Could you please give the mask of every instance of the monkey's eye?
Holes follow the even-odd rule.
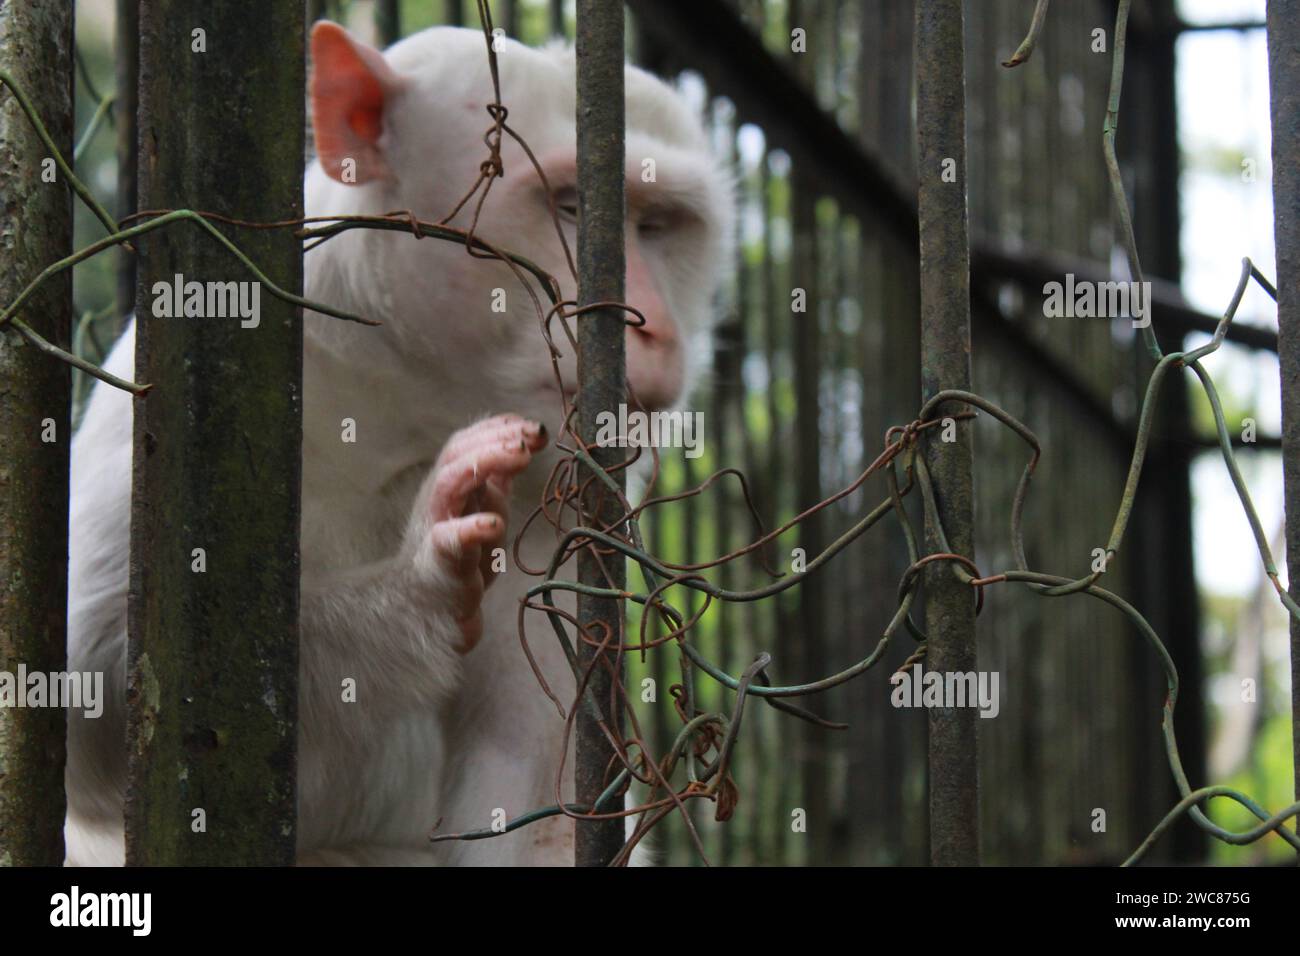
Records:
[[[577,197],[576,190],[571,187],[565,187],[555,191],[552,198],[555,207],[562,219],[572,222],[576,222],[577,214]]]
[[[655,212],[649,212],[640,218],[637,224],[638,234],[645,238],[654,238],[663,235],[669,228],[668,216]]]

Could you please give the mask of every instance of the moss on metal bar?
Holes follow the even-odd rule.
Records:
[[[0,329],[0,672],[65,670],[69,448],[71,439],[70,369],[44,355],[16,328]],[[61,865],[63,858],[65,719],[62,707],[20,708],[0,708],[0,865]],[[0,94],[0,273],[0,301],[13,299],[27,275],[69,252],[72,242],[72,198],[63,175],[48,183],[42,176],[49,150],[12,95]],[[50,142],[70,156],[73,136],[73,6],[61,0],[0,4],[0,67],[21,83],[32,103],[47,117]],[[72,316],[70,273],[46,285],[22,312],[25,324],[51,343],[70,345]]]
[[[159,280],[244,281],[250,278],[221,245],[197,230],[156,230],[140,237],[136,376],[155,386],[136,406],[128,677],[129,790],[127,804],[127,857],[130,864],[275,865],[294,861],[301,422],[301,312],[296,306],[264,294],[259,325],[245,329],[238,318],[154,318],[151,289]],[[302,215],[304,17],[295,4],[215,5],[199,0],[155,0],[140,9],[139,194],[143,208],[193,207],[252,221],[294,218]],[[302,292],[301,244],[286,231],[266,230],[239,234],[240,247],[284,290]],[[204,549],[206,570],[192,570],[196,548]]]

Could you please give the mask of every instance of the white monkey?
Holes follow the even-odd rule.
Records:
[[[537,684],[515,635],[518,600],[532,581],[510,559],[504,575],[491,571],[492,549],[509,545],[538,496],[557,454],[547,441],[560,433],[561,396],[529,297],[505,265],[470,257],[457,243],[384,231],[355,229],[306,254],[306,296],[380,320],[377,329],[308,314],[305,324],[298,860],[304,863],[572,864],[573,824],[561,816],[487,841],[428,844],[429,828],[441,818],[442,833],[476,829],[553,802],[563,723]],[[433,222],[448,212],[477,176],[492,91],[482,33],[435,27],[412,36],[381,54],[328,22],[312,31],[312,106],[318,158],[307,171],[306,214],[375,214],[406,208]],[[679,404],[709,360],[714,291],[730,260],[733,211],[730,179],[709,156],[705,134],[690,108],[664,83],[631,66],[627,70],[627,300],[645,314],[646,325],[627,331],[629,384],[650,410]],[[67,839],[70,864],[120,864],[123,860],[125,634],[132,424],[129,397],[98,384],[72,449],[69,668],[105,671],[108,708],[98,721],[70,711]],[[571,245],[576,243],[574,54],[563,48],[535,50],[506,40],[499,55],[503,102],[548,175]],[[560,278],[566,298],[576,295],[540,182],[521,149],[506,136],[503,178],[495,182],[477,227],[480,237],[531,259]],[[566,703],[574,685],[548,622],[531,612],[527,637],[551,686]],[[529,567],[545,567],[555,539],[540,521],[520,549]],[[117,375],[133,374],[133,325],[105,363]],[[575,389],[575,357],[557,326],[565,391]],[[343,441],[345,418],[355,421],[355,441]],[[355,702],[344,701],[346,680],[355,681]],[[468,210],[451,224],[467,226]]]

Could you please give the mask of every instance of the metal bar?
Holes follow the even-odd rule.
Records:
[[[387,46],[394,43],[402,37],[401,15],[401,5],[399,0],[377,0],[374,13],[377,34],[382,46]]]
[[[1293,598],[1300,599],[1300,213],[1300,15],[1300,0],[1269,0],[1267,11],[1271,99],[1274,202],[1283,429],[1283,459],[1289,589]],[[1293,749],[1295,760],[1295,792],[1300,796],[1300,621],[1290,620],[1291,650]]]
[[[35,349],[13,327],[0,330],[0,599],[0,670],[18,679],[19,668],[53,675],[66,669],[66,609],[68,557],[68,483],[71,431],[69,367]],[[61,865],[63,860],[65,712],[62,706],[5,707],[0,709],[0,865]],[[43,181],[47,151],[10,91],[0,88],[0,193],[4,202],[6,225],[0,232],[0,301],[13,301],[31,276],[72,250],[72,203],[69,189]],[[0,65],[26,92],[63,156],[73,155],[73,10],[64,0],[30,2],[0,4]],[[71,348],[72,282],[68,272],[42,290],[21,317],[43,337],[65,349]]]
[[[1267,23],[1251,20],[1209,23],[1190,23],[1179,21],[1171,28],[1171,32],[1177,34],[1193,32],[1247,32],[1265,29]]]
[[[1028,292],[1041,295],[1043,284],[1048,281],[1062,281],[1066,273],[1074,275],[1076,282],[1100,283],[1113,280],[1110,270],[1105,263],[1028,246],[1013,252],[988,243],[981,243],[972,248],[972,276],[1014,281]],[[1153,324],[1171,340],[1193,332],[1213,334],[1220,319],[1198,311],[1189,304],[1176,283],[1166,278],[1148,278],[1151,285],[1151,311]],[[1277,352],[1277,333],[1265,328],[1234,323],[1228,329],[1227,340],[1248,349]]]
[[[916,9],[916,44],[919,240],[921,280],[922,393],[925,400],[945,389],[970,390],[970,260],[966,204],[965,97],[962,0],[919,0]],[[975,707],[931,707],[929,711],[930,827],[932,864],[944,866],[979,864],[978,770]],[[946,442],[928,436],[922,445],[934,486],[941,529],[926,517],[926,552],[950,551],[973,559],[973,479],[972,425],[968,421],[957,424],[954,441]],[[944,673],[976,671],[974,603],[971,589],[959,581],[950,562],[931,562],[925,572],[926,670]],[[946,546],[940,541],[940,531],[946,532]],[[945,176],[945,165],[955,176]]]
[[[123,218],[137,212],[137,155],[136,122],[138,71],[139,0],[117,0],[115,28],[115,66],[116,98],[113,109],[116,137],[117,179],[117,216]],[[134,252],[120,248],[116,254],[119,260],[117,272],[116,311],[123,321],[135,309],[136,259]]]
[[[1160,490],[1149,503],[1142,520],[1157,523],[1154,533],[1160,542],[1162,560],[1144,573],[1156,578],[1160,627],[1188,693],[1181,695],[1174,721],[1183,754],[1184,769],[1191,780],[1207,779],[1207,727],[1201,621],[1191,517],[1194,509],[1191,480],[1194,446],[1179,439],[1192,434],[1193,417],[1187,380],[1171,382],[1159,396],[1159,431],[1147,450],[1152,466],[1150,486]],[[1127,59],[1128,110],[1145,121],[1132,124],[1120,146],[1137,175],[1132,204],[1134,228],[1142,261],[1151,271],[1175,280],[1181,276],[1179,187],[1177,179],[1164,173],[1179,163],[1175,69],[1176,35],[1157,32],[1138,56]],[[1204,859],[1209,847],[1207,834],[1187,818],[1174,827],[1163,848],[1171,862],[1190,863]],[[1159,24],[1174,19],[1174,0],[1149,0],[1145,7]],[[1161,338],[1173,351],[1183,348],[1183,338],[1160,326]],[[1152,785],[1153,797],[1162,790],[1164,798],[1177,800],[1176,792]]]
[[[127,858],[128,864],[276,865],[295,861],[302,331],[301,311],[263,294],[256,326],[231,318],[154,318],[155,282],[248,280],[228,253],[197,229],[154,233],[140,242],[135,374],[156,387],[136,405],[128,639],[128,733]],[[304,45],[304,9],[295,3],[213,5],[203,0],[151,0],[140,5],[139,198],[146,208],[195,208],[265,222],[302,216]],[[284,288],[302,291],[302,245],[289,233],[243,230],[236,235],[241,248]],[[178,44],[176,24],[203,24],[208,53],[192,53],[190,33]]]
[[[789,263],[779,258],[771,226],[776,216],[790,216],[789,197],[788,180],[775,177],[770,153],[765,150],[760,167],[760,195],[763,229],[763,289],[762,334],[759,346],[766,358],[769,378],[775,375],[774,363],[784,344],[783,325],[780,316],[791,287]],[[765,410],[770,430],[757,498],[766,528],[775,527],[782,512],[782,490],[786,485],[782,468],[785,428],[776,389],[770,386],[765,389]],[[768,754],[782,760],[796,751],[798,729],[789,721],[780,721],[775,730],[774,748]],[[776,806],[793,809],[800,794],[799,782],[792,773],[776,773]],[[772,843],[773,858],[783,863],[790,862],[790,827],[777,814],[773,822]],[[780,601],[767,608],[764,637],[771,639],[791,632]],[[786,197],[778,208],[777,195]]]
[[[792,177],[792,286],[804,291],[804,311],[790,314],[796,404],[793,478],[796,490],[797,513],[822,500],[821,439],[819,401],[823,360],[819,323],[820,291],[815,182],[795,166]],[[805,838],[808,863],[823,864],[830,845],[830,804],[826,770],[825,729],[807,723],[799,728],[798,771],[803,789],[802,807],[810,824]],[[827,672],[825,598],[825,577],[819,573],[807,577],[798,588],[797,628],[800,638],[790,644],[789,662],[806,677]],[[819,511],[801,523],[796,544],[808,557],[818,555],[825,547],[824,518]],[[823,694],[809,698],[806,705],[816,708],[822,705]]]
[[[625,280],[624,12],[621,5],[602,0],[578,0],[576,28],[578,235],[578,299],[581,306],[603,301],[623,301]],[[581,441],[594,447],[598,415],[626,401],[625,316],[618,308],[603,308],[578,317],[578,416]],[[589,684],[603,718],[599,720],[580,707],[576,720],[575,786],[578,803],[592,805],[607,785],[606,775],[614,755],[601,724],[618,734],[622,710],[610,707],[612,682],[622,680],[621,667],[612,672],[597,664]],[[624,845],[624,820],[577,823],[574,860],[579,867],[607,865]],[[619,601],[578,595],[579,625],[600,639],[608,631],[613,642],[622,638],[622,607]],[[586,548],[579,554],[578,571],[581,582],[594,586],[624,588],[626,575],[623,561],[607,555],[602,563]],[[618,501],[597,481],[590,481],[584,509],[588,521],[600,527],[614,523],[622,511]],[[620,463],[623,449],[593,447],[592,456],[603,469]],[[580,642],[579,662],[589,664],[595,649]],[[614,473],[620,488],[625,486],[624,469]],[[611,662],[622,659],[611,653],[605,656]]]

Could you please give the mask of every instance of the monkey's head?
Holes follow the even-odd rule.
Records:
[[[308,173],[308,214],[408,211],[435,222],[448,214],[474,184],[489,153],[484,136],[494,123],[486,108],[494,96],[484,37],[478,29],[425,29],[380,54],[333,23],[321,22],[312,30],[312,111],[318,161]],[[312,328],[350,349],[370,336],[388,348],[392,361],[412,362],[463,413],[517,411],[555,424],[561,399],[532,298],[507,265],[470,256],[461,244],[395,232],[355,230],[308,254],[309,293],[344,302],[385,323],[381,329]],[[639,402],[652,411],[680,404],[710,361],[716,292],[732,261],[733,191],[730,176],[710,154],[706,134],[690,106],[670,87],[642,70],[626,68],[626,301],[644,315],[645,324],[626,329],[629,386]],[[501,138],[502,177],[495,180],[478,217],[475,234],[500,249],[522,255],[558,278],[565,298],[576,299],[576,287],[552,218],[552,202],[576,261],[577,203],[574,52],[557,46],[536,50],[503,38],[497,41],[501,97],[509,112],[506,122],[531,147],[550,187],[544,187],[531,161],[511,135]],[[575,352],[557,321],[551,324],[566,392],[576,388]],[[448,224],[468,229],[476,212],[477,194]],[[329,255],[324,271],[311,257]],[[551,304],[534,284],[545,311]]]

